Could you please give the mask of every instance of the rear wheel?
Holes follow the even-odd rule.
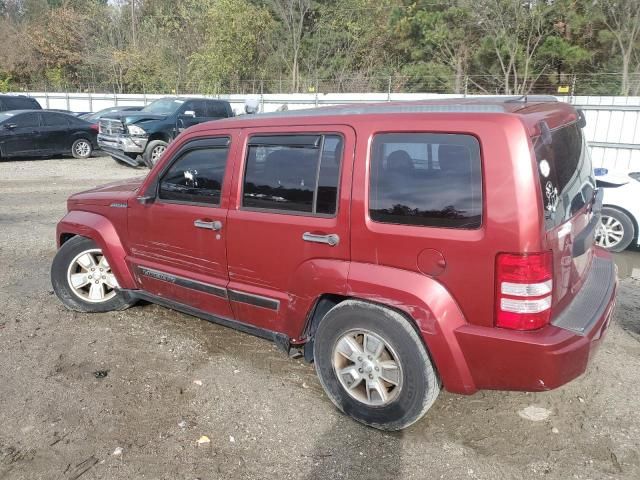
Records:
[[[93,149],[92,145],[90,140],[83,138],[81,138],[74,141],[72,145],[71,152],[74,158],[81,159],[85,159],[90,157],[92,153]]]
[[[373,427],[385,430],[397,430],[407,427],[421,418],[436,400],[440,387],[433,365],[421,340],[411,323],[398,312],[376,305],[354,300],[349,300],[339,304],[327,313],[320,323],[314,341],[314,359],[318,376],[328,396],[340,410],[360,422]]]
[[[167,147],[168,143],[161,140],[152,140],[147,146],[143,155],[143,159],[146,165],[151,168],[158,162]]]
[[[635,237],[636,232],[632,221],[627,214],[619,210],[608,207],[603,207],[601,215],[601,222],[596,234],[596,242],[599,246],[603,247],[612,252],[620,252],[626,249],[631,243]]]
[[[76,236],[66,242],[58,251],[54,259],[51,270],[51,279],[54,292],[66,307],[72,310],[83,312],[103,312],[127,308],[131,304],[118,289],[118,283],[107,259],[100,248],[92,240],[80,236]]]

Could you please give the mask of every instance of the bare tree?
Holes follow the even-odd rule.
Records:
[[[271,0],[270,3],[275,13],[281,20],[285,28],[285,33],[286,41],[283,56],[289,67],[291,72],[291,85],[292,91],[298,92],[300,83],[299,73],[300,67],[300,53],[304,32],[305,21],[312,8],[311,0]],[[286,55],[288,50],[289,56]]]
[[[631,91],[630,73],[635,52],[639,48],[638,44],[640,41],[640,0],[599,0],[596,4],[600,11],[603,21],[614,38],[622,58],[622,70],[621,95],[629,95]]]
[[[533,72],[533,63],[537,50],[552,27],[551,23],[546,21],[545,16],[547,3],[539,0],[476,0],[473,11],[477,19],[477,25],[485,34],[491,45],[501,71],[495,79],[502,82],[502,89],[505,94],[527,94],[544,71],[544,67],[538,72]]]

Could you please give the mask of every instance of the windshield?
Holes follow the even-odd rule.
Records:
[[[1,113],[0,114],[0,123],[1,123],[14,116],[15,114],[11,112],[3,112]]]
[[[540,183],[545,210],[545,221],[547,229],[553,228],[568,220],[592,200],[595,186],[595,182],[590,155],[588,148],[581,129],[574,123],[551,132],[550,142],[545,143],[541,137],[536,138],[534,142],[535,153],[539,169]]]
[[[161,114],[170,114],[175,112],[184,102],[183,100],[175,99],[161,99],[153,102],[142,109],[143,112]]]

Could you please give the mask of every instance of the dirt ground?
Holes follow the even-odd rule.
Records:
[[[338,413],[323,393],[312,366],[286,357],[268,342],[153,305],[141,305],[119,313],[81,314],[66,311],[50,290],[49,269],[55,252],[54,227],[65,211],[65,198],[73,192],[98,184],[146,173],[124,167],[105,157],[88,160],[60,160],[0,162],[0,479],[361,479],[530,479],[640,479],[640,283],[628,278],[621,283],[616,318],[585,375],[561,389],[545,393],[483,392],[469,397],[443,393],[425,418],[407,430],[397,434],[383,433],[360,425]],[[628,273],[640,264],[640,252],[626,252],[621,258]],[[524,419],[519,413],[533,405],[545,420]],[[203,434],[211,439],[209,445],[197,446],[196,442]],[[106,376],[95,378],[98,371],[106,371]]]

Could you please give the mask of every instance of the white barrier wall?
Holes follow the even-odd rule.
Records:
[[[594,166],[620,170],[632,169],[640,171],[640,97],[586,96],[559,97],[560,101],[569,102],[584,110],[587,121],[585,135],[591,146]],[[220,95],[216,97],[228,100],[237,114],[243,113],[244,103],[247,98],[253,98],[259,100],[262,112],[272,112],[286,105],[288,110],[342,104],[416,100],[438,98],[455,98],[461,96],[452,94],[384,93],[367,93],[321,94],[309,93],[305,94],[226,95]],[[30,92],[26,94],[37,99],[43,108],[62,109],[78,112],[96,111],[113,106],[124,106],[145,105],[166,95],[78,93]]]

